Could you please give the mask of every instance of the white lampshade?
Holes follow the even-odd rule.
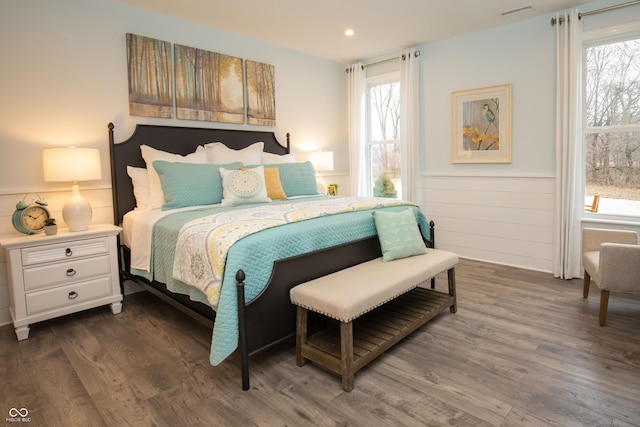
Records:
[[[319,151],[315,152],[309,152],[307,159],[312,162],[316,171],[332,171],[334,167],[333,164],[333,152],[329,151]]]
[[[99,149],[91,148],[85,148],[67,147],[65,148],[52,148],[43,150],[44,180],[50,182],[67,182],[93,180],[101,179],[101,170],[100,153]]]
[[[82,231],[87,229],[92,217],[92,210],[90,205],[80,194],[77,181],[84,181],[101,179],[101,170],[100,153],[98,149],[70,147],[66,148],[43,149],[43,160],[44,180],[51,182],[73,182],[71,198],[65,204],[62,212],[64,221],[71,231]]]

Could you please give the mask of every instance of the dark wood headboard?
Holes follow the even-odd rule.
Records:
[[[116,225],[120,225],[123,215],[135,208],[135,201],[132,182],[127,173],[126,166],[145,167],[145,163],[141,155],[140,146],[145,145],[161,150],[183,155],[194,152],[197,146],[212,142],[222,142],[230,148],[237,149],[245,148],[254,143],[260,141],[264,142],[264,151],[275,154],[290,154],[290,142],[288,133],[286,146],[281,145],[273,132],[244,130],[199,128],[137,124],[134,133],[127,139],[120,143],[115,143],[113,123],[109,123],[108,128],[110,149],[114,221]]]

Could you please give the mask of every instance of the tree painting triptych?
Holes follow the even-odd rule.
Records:
[[[218,53],[176,44],[171,57],[171,43],[143,36],[126,34],[129,78],[129,95],[130,115],[148,117],[173,118],[175,96],[175,115],[177,119],[209,121],[240,124],[245,123],[245,111],[248,124],[275,126],[275,75],[274,66]],[[175,87],[173,78],[175,71]]]

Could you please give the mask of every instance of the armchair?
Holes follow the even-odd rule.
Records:
[[[638,236],[636,232],[631,231],[585,228],[582,235],[582,259],[584,270],[584,281],[583,294],[584,298],[588,297],[591,279],[601,291],[599,322],[601,326],[605,326],[608,306],[609,292],[640,293],[640,245],[638,245]]]

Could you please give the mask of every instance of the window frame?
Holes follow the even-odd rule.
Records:
[[[390,83],[397,82],[400,86],[400,70],[380,74],[373,76],[367,76],[366,81],[366,112],[365,121],[366,125],[365,148],[365,155],[366,167],[363,169],[366,174],[367,185],[369,196],[373,196],[373,192],[375,184],[372,175],[372,168],[371,147],[375,145],[391,144],[392,143],[398,146],[401,151],[401,139],[373,141],[372,134],[371,119],[371,101],[370,90],[372,86],[382,85]]]
[[[582,176],[582,200],[586,197],[587,178],[586,174],[587,150],[587,135],[597,133],[637,132],[640,131],[640,124],[635,124],[604,126],[587,126],[587,107],[586,103],[587,95],[587,57],[586,52],[588,48],[635,39],[640,39],[640,23],[631,23],[622,25],[584,32],[582,39],[582,68],[583,72],[582,79],[582,101],[581,112],[582,116],[581,125],[581,152],[582,166],[581,170]],[[583,219],[592,220],[615,221],[617,222],[622,221],[626,222],[630,221],[634,223],[640,221],[640,215],[619,213],[611,214],[613,213],[587,212],[579,206],[581,210]]]

